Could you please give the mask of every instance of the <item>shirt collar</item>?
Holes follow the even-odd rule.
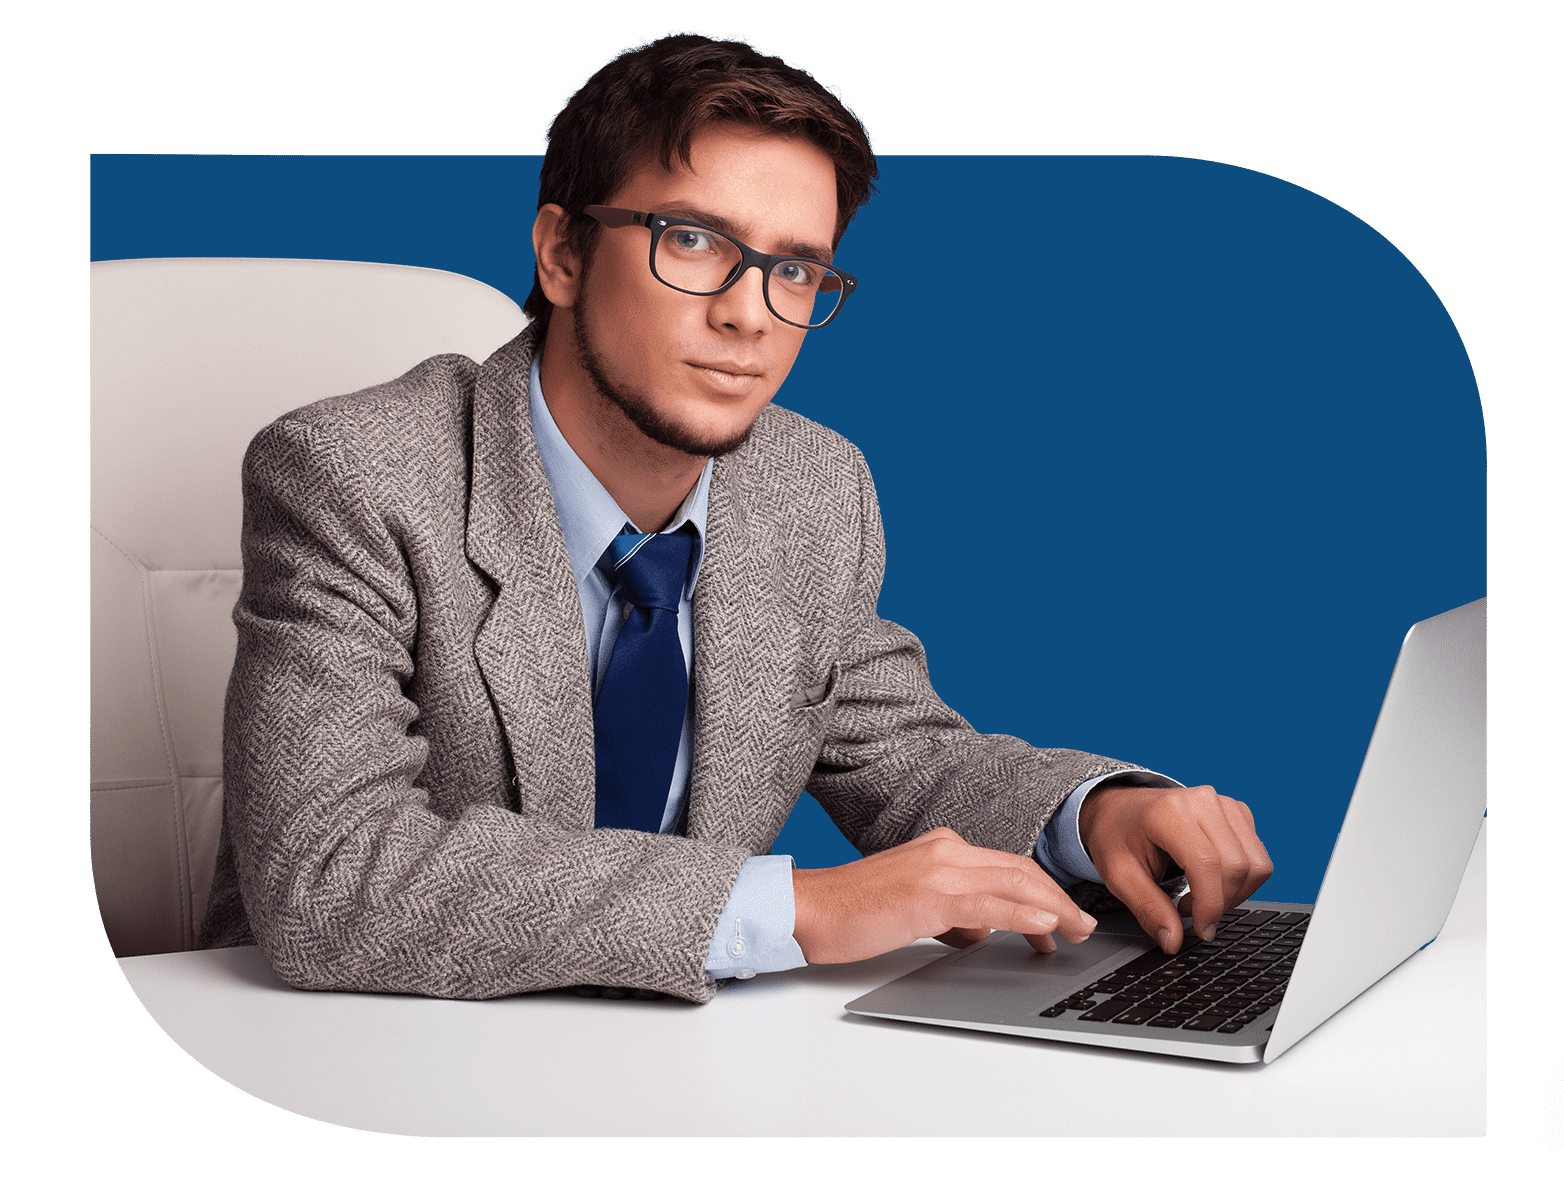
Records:
[[[565,439],[548,409],[541,386],[539,367],[541,355],[534,356],[531,366],[528,395],[534,437],[556,507],[577,587],[580,588],[616,535],[629,531],[640,532]],[[670,532],[689,522],[696,530],[690,570],[685,592],[686,598],[692,595],[703,557],[712,462],[708,457],[697,482],[662,532]]]

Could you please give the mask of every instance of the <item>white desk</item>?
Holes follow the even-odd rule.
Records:
[[[929,940],[860,964],[811,967],[733,984],[707,1006],[538,994],[484,1002],[296,991],[279,982],[256,947],[124,959],[121,966],[138,996],[174,1041],[222,1079],[285,1109],[345,1126],[410,1134],[791,1135],[1482,1135],[1485,1131],[1485,834],[1480,836],[1454,909],[1440,937],[1270,1066],[1230,1066],[850,1016],[845,1002],[947,951]]]

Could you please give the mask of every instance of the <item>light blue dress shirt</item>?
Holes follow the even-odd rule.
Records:
[[[595,697],[626,614],[597,563],[615,536],[625,532],[640,532],[563,437],[545,403],[536,356],[531,367],[529,398],[534,435],[556,507],[580,599]],[[806,961],[792,934],[795,916],[790,855],[766,855],[747,858],[720,919],[706,963],[713,977],[750,977],[756,973],[804,966]],[[1044,829],[1034,851],[1039,864],[1064,887],[1083,880],[1102,882],[1080,840],[1077,823],[1080,805],[1092,788],[1108,779],[1130,775],[1139,783],[1179,786],[1169,778],[1148,772],[1114,772],[1081,783]],[[709,459],[694,487],[662,532],[671,532],[689,522],[696,531],[690,569],[678,612],[678,632],[687,671],[692,667],[692,598],[702,563],[712,463]],[[694,713],[688,706],[660,830],[666,834],[680,827],[688,801]]]

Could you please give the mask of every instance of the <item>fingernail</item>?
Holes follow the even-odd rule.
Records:
[[[1175,943],[1175,936],[1172,930],[1164,928],[1159,933],[1158,940],[1163,952],[1170,955],[1174,953]]]
[[[1204,927],[1200,932],[1200,937],[1206,941],[1210,941],[1214,938],[1216,931],[1216,924],[1212,923]]]
[[[1098,923],[1091,915],[1083,913],[1083,924],[1090,930],[1095,929]]]

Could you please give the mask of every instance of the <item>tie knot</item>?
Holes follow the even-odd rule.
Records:
[[[599,562],[611,584],[620,590],[625,600],[639,607],[654,608],[677,612],[687,578],[693,545],[693,535],[690,526],[686,525],[670,534],[625,534],[617,536]]]

